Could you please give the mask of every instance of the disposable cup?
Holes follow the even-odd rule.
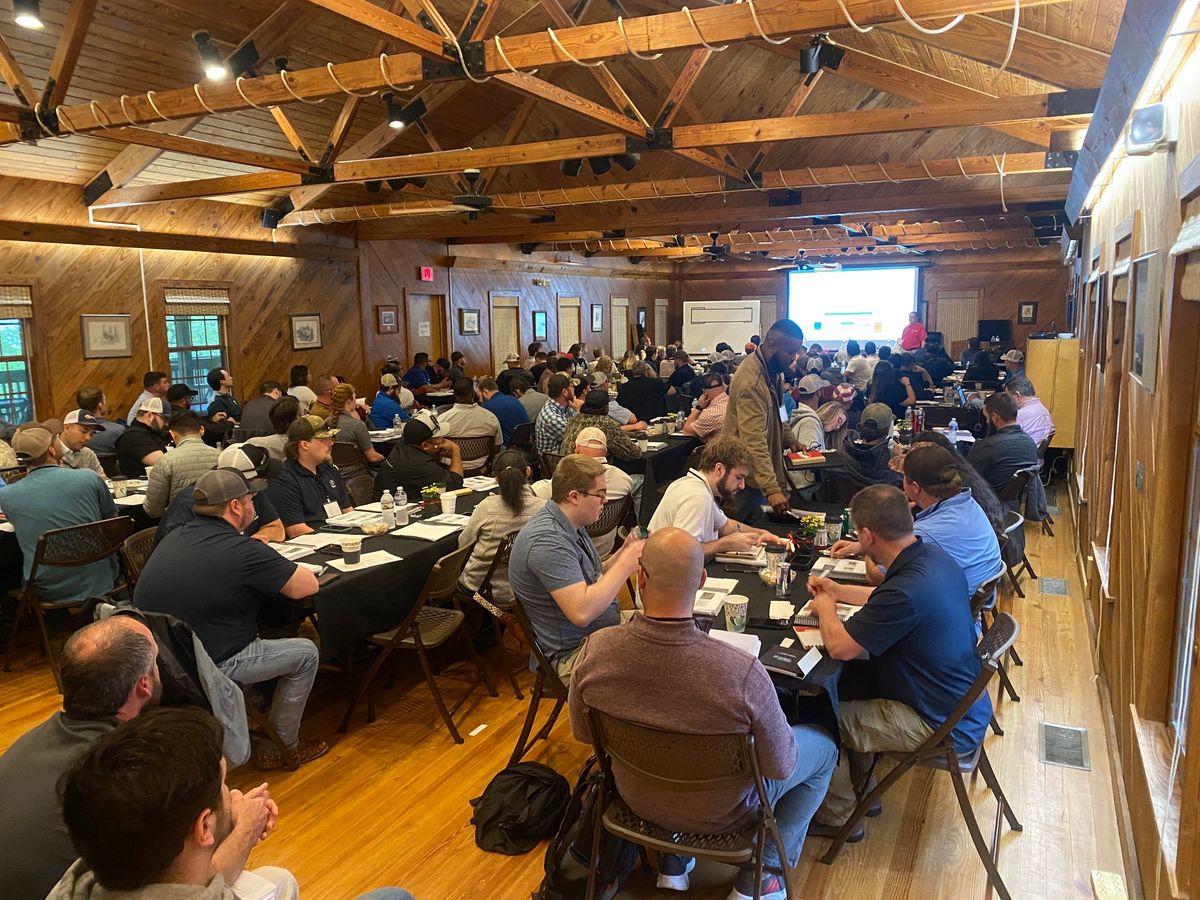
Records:
[[[395,511],[395,523],[397,527],[403,527],[408,525],[410,520],[410,511],[406,508],[397,508]]]
[[[113,479],[113,494],[115,498],[122,498],[127,495],[128,485],[124,479]]]
[[[440,496],[441,510],[443,514],[454,514],[456,507],[457,495],[452,493],[444,493]]]
[[[355,565],[359,563],[361,559],[361,552],[362,542],[361,538],[348,538],[341,542],[343,561],[349,565]]]
[[[727,595],[724,600],[724,612],[727,631],[739,633],[744,632],[746,628],[749,598],[741,595]]]
[[[641,438],[637,441],[639,450],[643,453],[647,452],[649,448],[648,446],[649,442],[647,438]]]

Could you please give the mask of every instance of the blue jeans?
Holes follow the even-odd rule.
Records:
[[[295,747],[299,741],[299,729],[306,702],[314,682],[319,663],[319,651],[310,640],[301,638],[264,640],[256,639],[236,654],[218,664],[218,668],[235,683],[246,686],[278,679],[269,716],[272,725],[288,747]]]
[[[414,900],[413,896],[405,890],[396,888],[378,888],[360,896],[356,900]]]
[[[837,747],[826,731],[816,726],[797,725],[791,727],[797,750],[797,762],[791,774],[781,780],[766,779],[766,790],[792,866],[796,864],[803,846],[811,819],[821,804],[838,761]],[[764,849],[764,860],[767,865],[780,866],[776,842],[768,835]]]

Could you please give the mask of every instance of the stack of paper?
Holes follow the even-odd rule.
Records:
[[[498,481],[494,478],[483,476],[475,476],[464,479],[464,487],[470,488],[475,491],[479,491],[484,492],[493,490],[498,487]]]
[[[714,629],[707,633],[709,637],[727,644],[755,658],[759,656],[761,642],[758,636],[750,633],[738,633],[718,629]]]
[[[717,554],[716,561],[721,563],[741,565],[753,568],[765,568],[767,564],[765,547],[761,545],[750,551],[730,551]]]
[[[810,627],[818,626],[818,620],[811,600],[801,608],[793,620],[795,625]],[[861,610],[863,606],[843,603],[836,603],[835,608],[839,619],[844,622],[851,618]]]
[[[856,584],[868,584],[866,561],[859,559],[843,559],[835,560],[830,557],[822,556],[814,564],[811,570],[811,575],[833,579],[840,582]]]
[[[327,524],[346,526],[359,526],[371,522],[379,521],[379,515],[369,511],[357,509],[331,517],[326,520]]]
[[[458,526],[442,525],[430,525],[423,522],[415,522],[389,533],[396,536],[429,541],[436,541],[456,533],[462,529]]]
[[[457,528],[465,527],[469,521],[469,516],[464,514],[452,513],[442,513],[424,520],[425,522],[430,524],[454,526]]]
[[[303,544],[292,544],[271,542],[268,545],[286,559],[294,561],[300,559],[313,553],[314,548]]]
[[[697,592],[694,605],[694,614],[712,616],[719,614],[723,605],[724,598],[735,590],[737,585],[737,579],[709,578]]]
[[[344,572],[350,572],[357,571],[399,561],[402,558],[381,550],[361,554],[359,563],[349,564],[340,559],[334,559],[328,564]]]

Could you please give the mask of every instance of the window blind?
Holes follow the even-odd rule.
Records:
[[[13,319],[33,319],[32,294],[30,287],[26,285],[0,285],[0,318]]]
[[[230,306],[229,291],[225,289],[209,288],[164,288],[164,297],[167,315],[206,315],[229,316]]]

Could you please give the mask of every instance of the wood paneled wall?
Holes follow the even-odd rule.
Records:
[[[123,415],[140,391],[143,372],[168,367],[162,288],[166,285],[203,283],[230,290],[231,312],[227,325],[231,368],[239,397],[254,397],[259,383],[267,377],[286,381],[291,364],[306,363],[314,373],[334,370],[360,380],[364,373],[355,263],[168,250],[144,250],[146,306],[143,302],[141,261],[137,249],[0,241],[0,283],[29,283],[33,289],[32,355],[36,414],[41,418],[60,416],[74,407],[74,392],[84,384],[104,387],[115,415]],[[195,234],[263,240],[257,209],[225,203],[192,203],[185,206],[113,211],[112,219],[139,222],[148,230],[179,230]],[[6,218],[65,224],[88,224],[78,187],[37,181],[0,179],[0,205]],[[130,315],[132,357],[83,360],[79,315],[85,313]],[[324,346],[321,350],[292,351],[289,313],[322,313]],[[313,232],[316,240],[331,239]]]

